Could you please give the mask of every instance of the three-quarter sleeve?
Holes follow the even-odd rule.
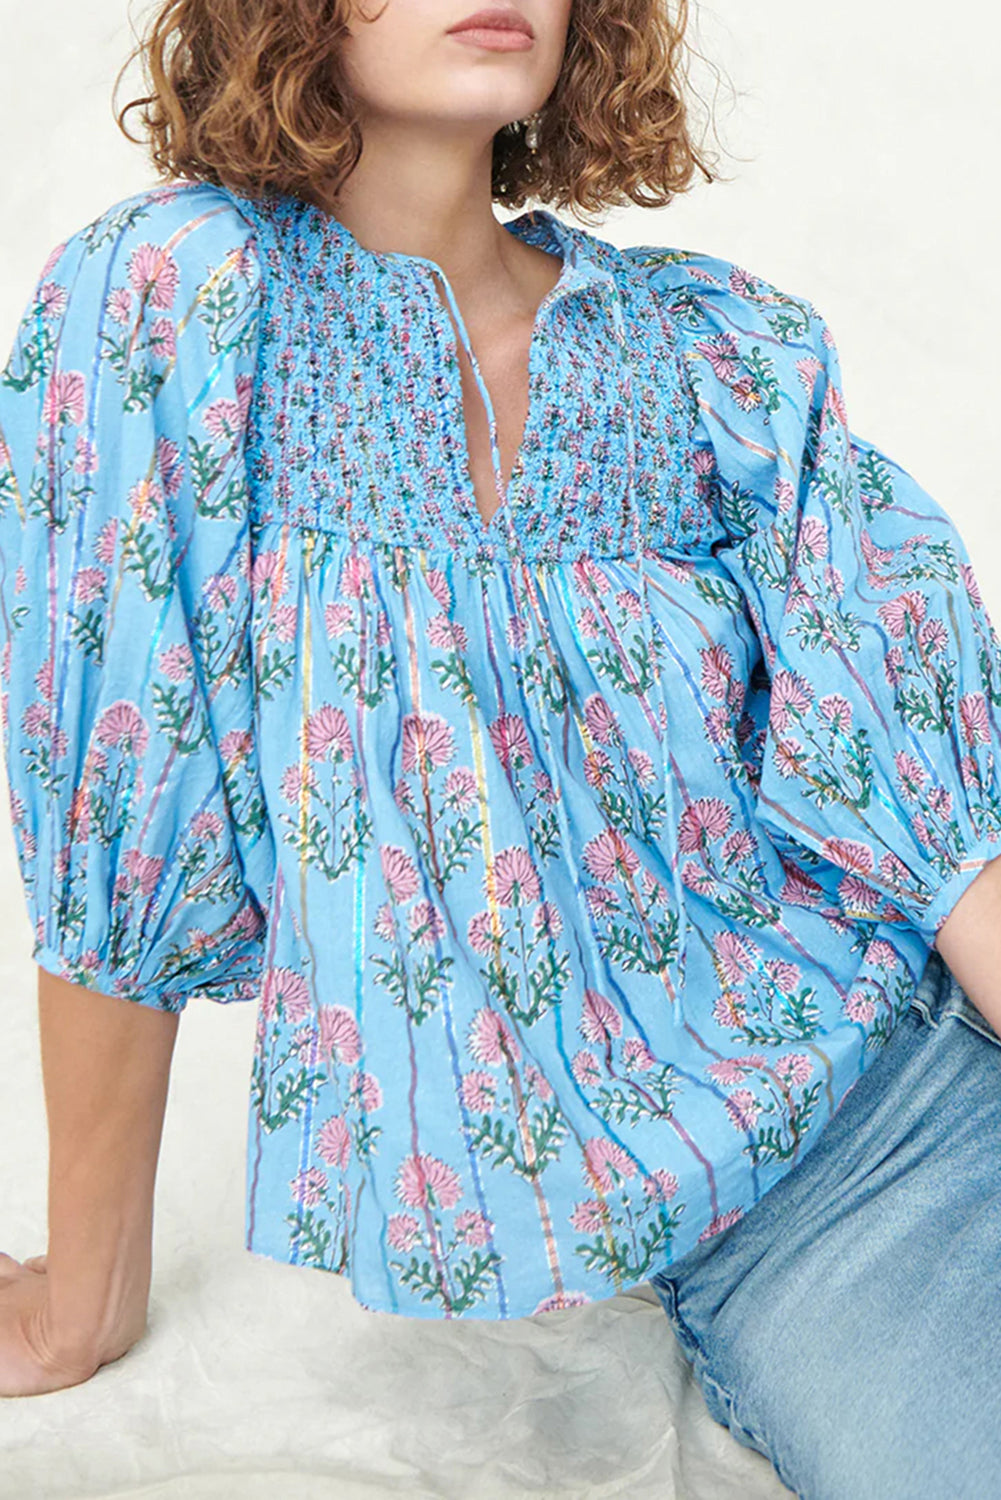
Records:
[[[713,550],[741,589],[760,644],[768,681],[757,802],[758,819],[778,838],[844,871],[839,893],[846,916],[910,923],[931,945],[939,928],[983,866],[1001,854],[1001,649],[963,539],[947,513],[908,472],[850,429],[836,344],[815,306],[726,261],[698,252],[682,252],[653,267],[652,276],[668,301],[692,398],[693,459],[703,499],[713,510],[721,533]]]
[[[50,253],[22,316],[0,383],[0,627],[4,748],[16,853],[34,935],[33,959],[45,970],[88,988],[160,1009],[179,1012],[194,994],[223,1002],[256,998],[262,970],[271,851],[253,729],[249,520],[244,440],[255,362],[261,272],[248,228],[222,195],[197,197],[185,187],[149,191],[112,208]]]

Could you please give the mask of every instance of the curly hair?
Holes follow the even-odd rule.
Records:
[[[129,110],[141,109],[148,153],[159,176],[205,180],[255,198],[287,193],[322,207],[324,195],[334,196],[361,156],[361,135],[340,53],[354,0],[160,0],[116,79],[139,56],[148,93],[127,103],[114,117],[122,133],[136,145],[124,122]],[[689,0],[679,0],[673,20],[666,0],[573,0],[561,70],[552,92],[536,116],[536,148],[529,150],[520,121],[498,129],[493,140],[492,199],[514,209],[531,199],[593,213],[629,201],[656,208],[689,188],[697,167],[709,183],[719,179],[696,150],[690,135],[685,35]]]

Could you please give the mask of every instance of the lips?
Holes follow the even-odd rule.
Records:
[[[465,30],[478,29],[519,31],[532,39],[534,33],[527,19],[515,10],[508,8],[488,8],[473,13],[449,29],[449,34]]]

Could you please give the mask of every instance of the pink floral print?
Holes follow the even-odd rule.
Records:
[[[205,183],[178,181],[124,199],[51,251],[31,294],[0,382],[0,696],[15,842],[40,965],[92,989],[175,1012],[195,996],[257,1005],[245,1182],[249,1250],[345,1276],[365,1307],[423,1317],[512,1318],[580,1305],[630,1286],[737,1222],[807,1151],[907,1009],[938,927],[985,863],[1001,853],[1001,650],[956,526],[909,474],[850,429],[833,335],[812,304],[712,254],[650,245],[621,248],[542,209],[510,220],[510,232],[560,258],[560,274],[532,332],[529,417],[504,503],[487,524],[475,505],[466,448],[458,342],[433,261],[366,250],[334,218],[288,196],[257,201]]]

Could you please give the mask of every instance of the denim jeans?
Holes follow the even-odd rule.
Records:
[[[780,1479],[803,1500],[987,1500],[1001,1496],[1001,1040],[973,1005],[934,948],[917,991],[886,1047],[853,1087],[810,1151],[736,1223],[650,1278],[716,1421],[770,1460]]]

